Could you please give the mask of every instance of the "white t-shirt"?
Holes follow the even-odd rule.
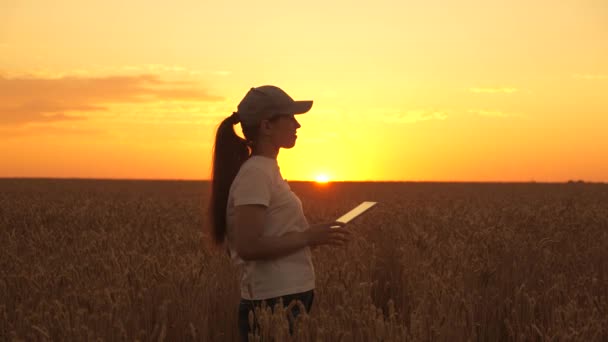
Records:
[[[240,258],[235,250],[233,240],[236,206],[256,204],[266,206],[266,215],[264,225],[263,236],[280,236],[288,232],[308,230],[308,223],[303,212],[301,201],[291,190],[288,184],[282,177],[276,159],[260,156],[251,156],[241,167],[230,188],[227,206],[227,240],[231,258],[235,263],[241,267],[241,298],[259,300],[312,290],[315,286],[315,278],[310,249],[306,247],[298,250],[288,255],[274,259],[245,261]]]

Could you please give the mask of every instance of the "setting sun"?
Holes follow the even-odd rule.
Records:
[[[318,183],[322,183],[324,184],[329,182],[329,176],[325,174],[320,174],[315,177],[315,181]]]

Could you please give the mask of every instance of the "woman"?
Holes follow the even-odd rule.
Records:
[[[337,222],[309,225],[303,212],[301,201],[292,191],[281,175],[277,161],[280,148],[291,148],[295,145],[297,129],[301,127],[293,115],[309,112],[313,101],[295,101],[280,88],[273,86],[261,86],[250,90],[238,105],[238,110],[220,124],[216,136],[213,160],[213,173],[210,208],[214,240],[218,245],[226,242],[230,256],[241,269],[241,299],[238,319],[241,338],[246,340],[250,329],[248,320],[249,312],[265,300],[271,307],[281,299],[286,307],[292,300],[300,300],[306,309],[310,310],[314,298],[315,278],[311,257],[310,247],[321,245],[342,245],[350,239],[350,233],[344,229],[331,229],[344,224]],[[244,139],[236,135],[232,126],[241,123]],[[295,309],[292,313],[296,316],[299,312]]]

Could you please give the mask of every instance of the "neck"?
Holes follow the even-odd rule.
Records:
[[[262,141],[260,141],[255,147],[252,153],[252,155],[264,156],[264,157],[271,158],[276,160],[278,156],[279,150],[279,148],[269,143]]]

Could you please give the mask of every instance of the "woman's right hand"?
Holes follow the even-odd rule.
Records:
[[[350,241],[352,234],[350,231],[344,228],[345,223],[335,221],[333,222],[311,225],[306,232],[308,244],[312,247],[322,245],[332,245],[341,246]]]

